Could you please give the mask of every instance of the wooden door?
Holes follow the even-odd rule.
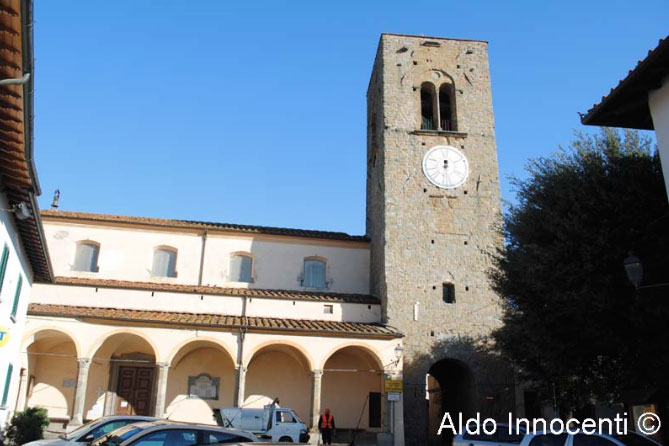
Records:
[[[153,383],[154,369],[149,367],[120,366],[118,374],[117,399],[116,414],[121,415],[149,415]]]

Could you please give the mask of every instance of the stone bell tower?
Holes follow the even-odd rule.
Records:
[[[367,168],[367,233],[371,240],[371,291],[382,299],[385,322],[404,332],[404,427],[407,445],[441,441],[431,420],[448,408],[468,411],[483,409],[492,392],[478,379],[487,372],[479,369],[483,363],[472,358],[472,344],[500,325],[501,312],[500,301],[491,289],[487,275],[492,263],[490,257],[502,243],[500,191],[487,48],[487,42],[387,34],[382,34],[367,93],[368,133]]]

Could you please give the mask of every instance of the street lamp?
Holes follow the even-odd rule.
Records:
[[[630,252],[629,256],[624,260],[624,267],[626,271],[627,276],[630,282],[638,289],[643,279],[643,266],[641,260]]]
[[[401,360],[403,354],[403,350],[404,350],[401,344],[398,344],[395,348],[394,350],[397,361],[397,364],[399,364],[400,358]]]

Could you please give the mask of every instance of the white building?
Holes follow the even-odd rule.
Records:
[[[4,30],[0,44],[2,63],[0,67],[0,431],[15,408],[15,395],[20,392],[21,377],[26,373],[21,367],[19,354],[29,300],[34,281],[51,281],[50,265],[35,196],[41,194],[32,157],[32,84],[33,66],[32,37],[32,2],[16,0],[0,0],[0,28]]]

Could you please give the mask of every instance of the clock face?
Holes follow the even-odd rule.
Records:
[[[423,162],[423,172],[430,182],[436,186],[445,189],[452,189],[461,186],[466,180],[469,174],[469,167],[467,159],[463,153],[457,149],[451,146],[435,146],[428,151],[424,157]]]

